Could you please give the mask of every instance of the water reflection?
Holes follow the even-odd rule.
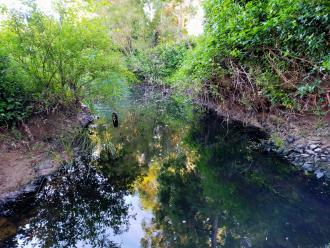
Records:
[[[88,244],[94,247],[119,247],[109,237],[107,230],[110,227],[114,234],[123,233],[128,227],[128,206],[125,202],[124,197],[128,194],[121,186],[119,181],[115,184],[109,184],[108,179],[84,164],[80,161],[76,160],[72,167],[65,172],[54,178],[52,182],[47,184],[38,195],[36,207],[32,210],[35,215],[28,219],[18,233],[16,239],[7,242],[5,246],[12,247],[16,245],[23,247],[32,246],[34,243],[38,247],[74,247],[80,244]]]
[[[330,237],[329,198],[323,196],[318,198],[307,192],[307,188],[313,185],[300,182],[298,178],[292,178],[291,167],[277,158],[262,153],[257,147],[256,141],[264,135],[251,128],[245,128],[234,123],[227,127],[224,120],[211,111],[201,118],[199,125],[195,125],[190,131],[181,152],[167,158],[161,166],[157,177],[158,183],[158,203],[154,211],[155,217],[152,224],[145,227],[145,236],[142,243],[144,247],[322,247],[329,243]],[[328,186],[324,185],[323,191],[329,190]]]
[[[2,244],[8,247],[33,247],[33,243],[38,247],[159,247],[190,247],[325,247],[330,241],[330,189],[326,183],[319,183],[302,176],[284,161],[271,154],[263,153],[259,148],[259,140],[266,136],[254,128],[244,127],[240,123],[228,122],[212,111],[186,104],[172,97],[137,90],[115,105],[98,105],[97,110],[102,117],[97,127],[89,137],[93,150],[80,149],[73,164],[62,169],[37,195],[37,199],[26,200],[11,207],[9,212],[5,212],[6,218],[0,219],[0,237],[5,237]],[[119,116],[119,128],[113,128],[111,115],[114,110]],[[5,229],[10,225],[14,230],[8,234]],[[90,152],[98,159],[91,162]]]

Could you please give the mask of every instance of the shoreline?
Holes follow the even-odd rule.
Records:
[[[9,201],[13,201],[19,196],[37,191],[42,185],[45,179],[58,171],[62,164],[67,163],[73,159],[69,149],[73,150],[73,147],[68,147],[67,152],[64,146],[59,147],[60,140],[59,136],[64,137],[69,140],[73,138],[76,131],[85,129],[96,119],[87,107],[82,105],[80,110],[72,116],[68,116],[59,113],[45,117],[33,117],[27,122],[28,132],[24,126],[20,131],[26,133],[17,145],[7,142],[0,142],[0,205]],[[220,115],[230,120],[238,121],[246,125],[254,126],[265,132],[270,138],[262,142],[262,148],[267,152],[274,152],[306,174],[313,175],[318,179],[323,179],[330,181],[330,126],[325,127],[323,135],[316,135],[315,131],[307,133],[303,135],[295,131],[293,127],[301,122],[293,122],[288,125],[282,123],[277,125],[272,121],[270,117],[261,120],[258,116],[233,110],[230,111],[222,109],[217,105],[209,102],[208,103],[195,100],[192,103],[213,109]],[[169,95],[171,90],[165,87],[159,90],[165,95]],[[148,91],[147,86],[143,85],[144,90]],[[4,173],[4,166],[9,170]],[[7,166],[12,162],[15,166]],[[6,185],[10,180],[10,186]],[[19,163],[15,165],[18,159]]]
[[[330,112],[322,119],[324,126],[317,127],[320,121],[316,115],[309,114],[303,115],[293,112],[291,116],[281,116],[273,114],[257,114],[250,112],[244,112],[235,106],[231,106],[231,109],[225,108],[213,102],[205,102],[198,98],[193,98],[191,93],[188,89],[187,93],[192,99],[193,104],[206,107],[215,110],[221,116],[227,119],[240,122],[244,125],[251,126],[258,128],[270,137],[262,142],[262,148],[267,152],[274,152],[280,157],[284,159],[294,166],[300,171],[307,175],[313,175],[317,179],[324,179],[330,182]],[[172,93],[172,87],[162,86],[145,83],[140,86],[147,92],[155,89],[160,91],[165,97]]]
[[[46,116],[34,116],[27,120],[25,124],[13,130],[7,130],[3,132],[0,144],[0,206],[8,202],[15,201],[18,197],[38,191],[47,178],[57,172],[63,164],[68,163],[73,159],[73,150],[72,143],[77,134],[93,122],[95,118],[86,106],[82,105],[81,109],[76,112],[70,114],[62,113],[52,113]],[[14,131],[18,137],[12,137]]]
[[[324,127],[319,128],[315,128],[316,120],[311,116],[300,116],[285,120],[278,116],[273,115],[265,117],[265,116],[248,113],[244,113],[237,110],[230,110],[221,108],[219,105],[209,102],[203,102],[199,100],[194,100],[194,103],[203,106],[210,108],[216,111],[219,115],[231,120],[239,121],[245,125],[256,127],[265,132],[269,137],[269,139],[262,142],[263,149],[267,152],[275,152],[276,154],[289,162],[307,175],[313,174],[318,179],[324,178],[325,180],[330,181],[330,120],[330,115],[324,117]],[[302,128],[304,133],[299,130]]]

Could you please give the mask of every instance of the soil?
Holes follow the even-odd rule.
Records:
[[[257,114],[253,112],[250,113],[242,111],[241,108],[231,105],[230,108],[221,106],[220,105],[208,102],[196,101],[199,104],[213,108],[221,115],[226,116],[230,119],[240,121],[247,125],[252,125],[263,129],[269,133],[277,133],[284,139],[290,136],[294,136],[309,140],[316,140],[330,146],[330,110],[325,116],[318,116],[314,114],[309,114],[287,113],[277,114],[261,113]]]
[[[27,123],[19,125],[16,129],[0,129],[0,200],[8,197],[25,185],[29,183],[38,177],[49,174],[57,170],[63,160],[68,160],[70,156],[70,151],[66,148],[64,144],[69,142],[80,127],[76,114],[70,115],[55,113],[57,114],[49,114],[47,117],[39,116],[32,117]]]

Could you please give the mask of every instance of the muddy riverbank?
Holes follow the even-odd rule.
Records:
[[[73,157],[73,143],[75,138],[82,130],[85,126],[92,122],[94,117],[90,114],[88,109],[84,108],[77,113],[52,113],[45,116],[35,116],[31,118],[24,124],[12,129],[4,129],[1,131],[0,148],[0,201],[4,202],[9,200],[13,200],[20,195],[38,190],[45,177],[55,172],[63,162],[70,161]]]

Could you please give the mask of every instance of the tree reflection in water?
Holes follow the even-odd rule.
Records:
[[[42,191],[38,194],[38,198],[35,211],[37,214],[28,221],[29,224],[25,226],[18,236],[19,242],[23,248],[29,244],[34,243],[41,247],[74,247],[85,242],[95,247],[120,247],[110,239],[113,234],[118,234],[126,230],[128,226],[128,206],[125,202],[124,198],[128,193],[127,189],[123,189],[119,181],[115,184],[110,184],[108,179],[82,162],[77,158],[73,166],[59,176],[54,178],[54,181],[44,187]],[[108,232],[111,227],[112,232]]]
[[[146,248],[265,247],[323,247],[330,242],[330,231],[329,186],[300,176],[293,167],[275,156],[263,152],[259,147],[259,138],[264,138],[264,134],[254,128],[245,127],[240,123],[228,122],[213,111],[197,108],[192,111],[191,105],[186,106],[170,97],[155,96],[144,98],[133,94],[132,98],[118,111],[121,121],[119,128],[112,128],[111,110],[105,112],[98,128],[90,138],[100,152],[100,157],[91,167],[88,158],[77,156],[73,164],[62,171],[37,194],[37,201],[32,204],[30,213],[11,219],[20,227],[16,236],[6,241],[7,247],[13,247],[17,239],[21,244],[21,248],[34,243],[42,247],[77,247],[87,244],[92,247],[126,247],[117,242],[116,236],[122,234],[131,227],[130,205],[125,201],[125,196],[138,194],[141,207],[153,214],[152,221],[140,219],[145,234],[141,239],[141,246]],[[132,230],[138,230],[133,225]]]
[[[244,127],[236,122],[228,124],[213,111],[209,111],[195,122],[184,139],[185,143],[180,153],[172,154],[159,162],[159,171],[156,177],[158,193],[156,196],[158,203],[153,203],[154,218],[151,224],[144,224],[145,236],[141,241],[143,247],[253,247],[320,247],[325,245],[329,242],[330,232],[328,226],[330,222],[329,195],[319,198],[309,191],[312,184],[301,182],[299,176],[293,177],[294,169],[283,161],[272,155],[263,153],[258,147],[258,140],[265,135],[253,128]],[[323,191],[329,189],[325,184]]]

